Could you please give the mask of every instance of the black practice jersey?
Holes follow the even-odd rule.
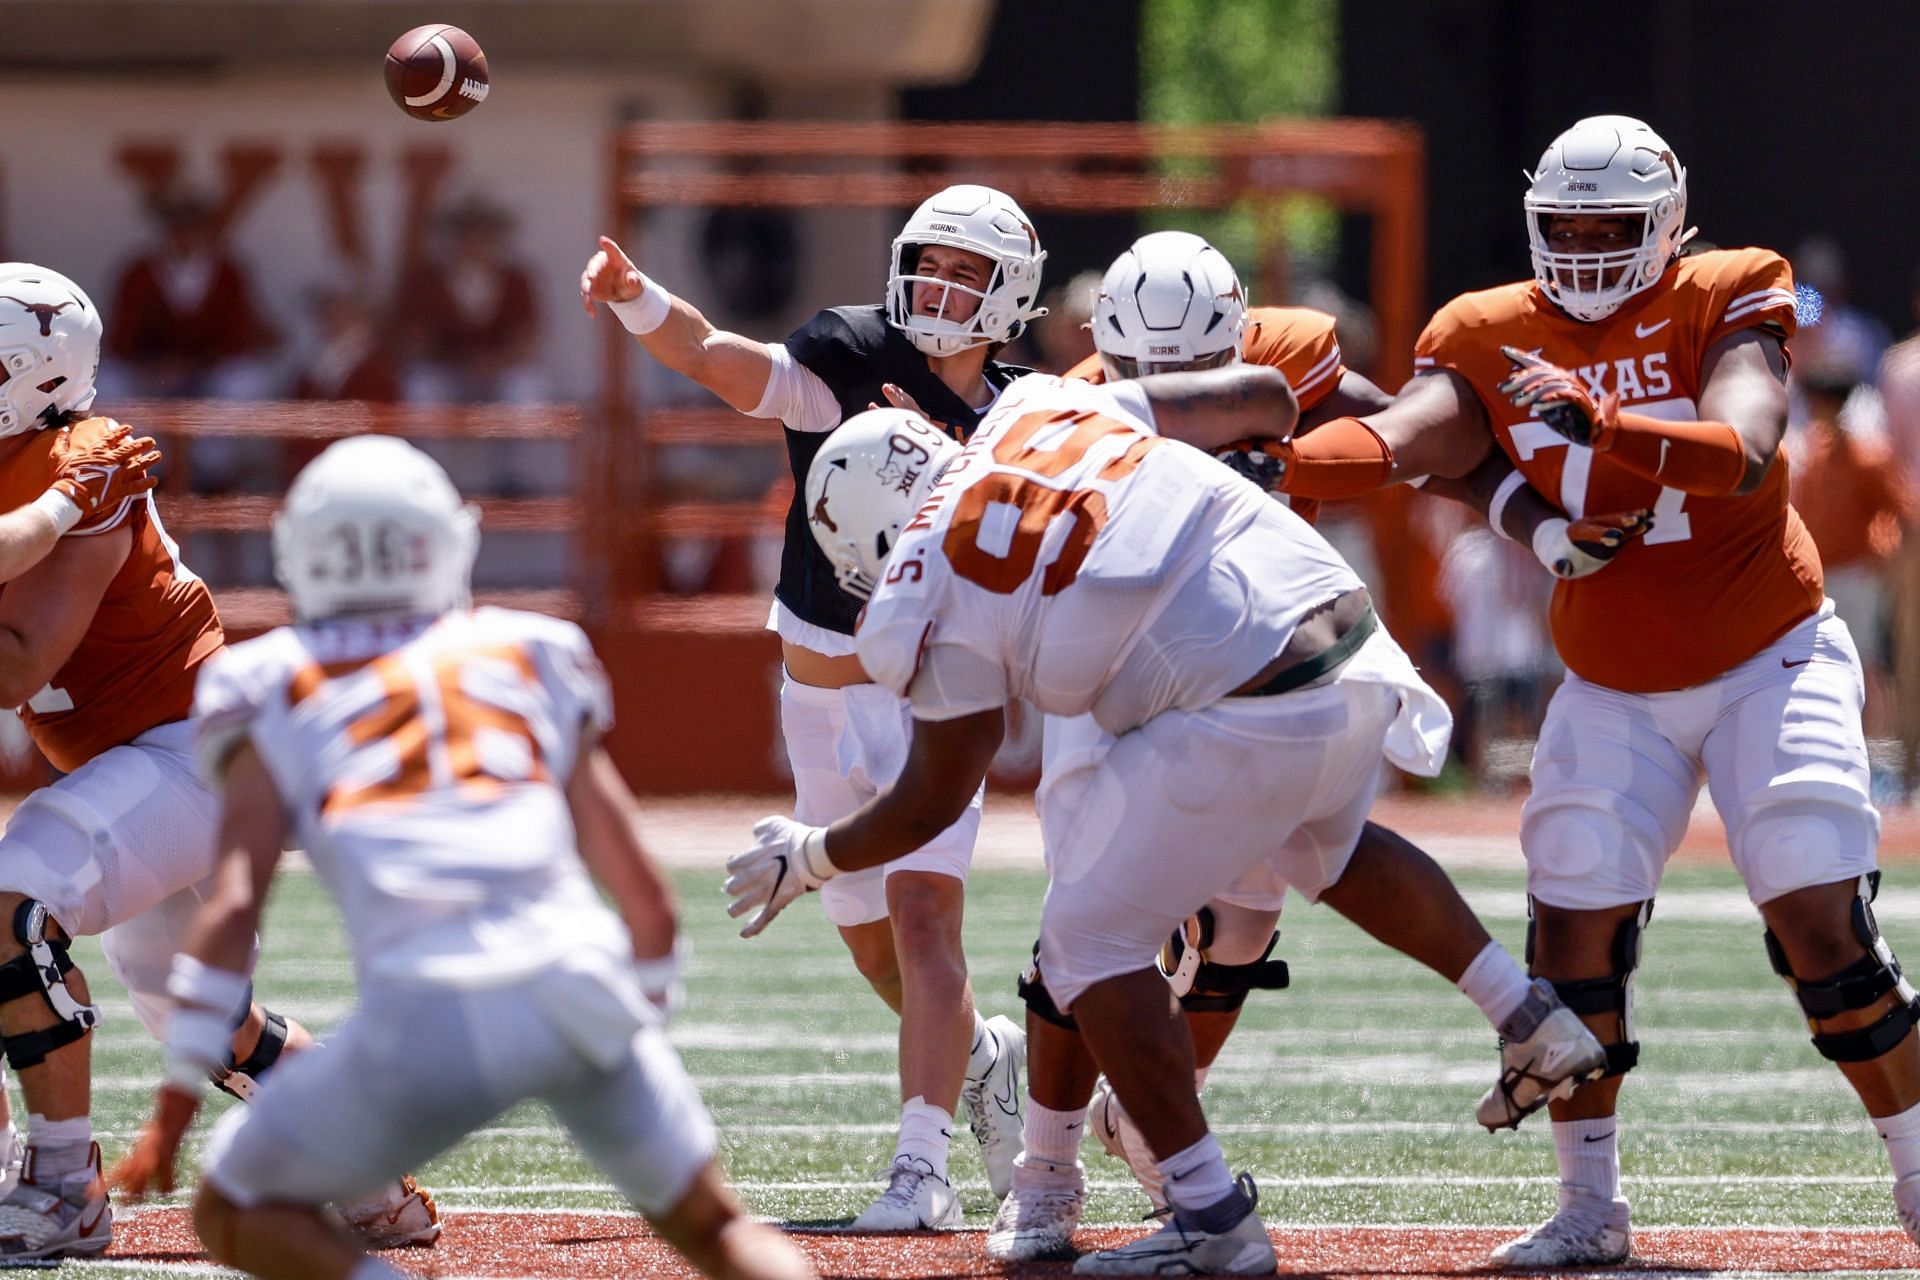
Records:
[[[882,386],[891,382],[903,388],[932,420],[962,442],[972,434],[986,411],[970,408],[932,372],[927,357],[887,321],[883,305],[824,309],[784,342],[795,361],[820,378],[838,399],[843,420],[876,405],[887,405]],[[804,432],[788,428],[786,438],[795,487],[787,519],[777,598],[803,621],[850,636],[863,602],[840,587],[832,564],[811,535],[804,508],[807,474],[813,458],[833,432]],[[1032,370],[989,360],[984,377],[998,391]]]

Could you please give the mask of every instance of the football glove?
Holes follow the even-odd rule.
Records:
[[[49,487],[59,491],[81,509],[81,529],[98,517],[111,517],[126,500],[153,489],[158,479],[151,472],[161,457],[151,437],[132,437],[129,429],[115,422],[112,432],[97,443],[80,448],[72,446],[70,429],[62,428],[52,450],[57,469]]]
[[[780,815],[763,818],[754,828],[755,846],[729,860],[725,867],[730,874],[722,889],[732,898],[727,914],[735,918],[758,909],[752,920],[741,929],[741,936],[751,938],[763,930],[790,902],[807,892],[816,890],[840,871],[829,861],[825,848],[826,828],[809,826]]]
[[[1650,531],[1654,523],[1650,510],[1642,509],[1630,512],[1571,520],[1555,517],[1542,521],[1534,532],[1532,542],[1535,555],[1557,578],[1569,580],[1585,577],[1605,567],[1623,546]]]
[[[1268,493],[1279,492],[1293,463],[1294,449],[1291,441],[1261,440],[1241,440],[1215,451],[1214,456],[1242,477]]]
[[[1534,409],[1549,427],[1573,443],[1603,452],[1609,448],[1618,426],[1619,396],[1611,392],[1596,401],[1579,376],[1534,354],[1512,346],[1502,346],[1501,351],[1515,365],[1514,375],[1497,387],[1517,408]]]

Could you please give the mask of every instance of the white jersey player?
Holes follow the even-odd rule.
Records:
[[[1360,579],[1307,524],[1205,454],[1163,437],[1156,425],[1208,446],[1291,429],[1297,406],[1276,370],[1239,367],[1097,386],[1037,376],[1015,382],[966,448],[958,450],[913,415],[881,410],[846,428],[817,458],[816,535],[852,587],[873,590],[859,637],[860,659],[877,682],[911,698],[915,737],[899,782],[857,814],[823,829],[769,817],[756,828],[757,846],[731,863],[734,915],[760,908],[745,932],[758,933],[788,901],[843,871],[887,862],[966,800],[1003,734],[1005,703],[1021,696],[1052,716],[1090,715],[1117,740],[1066,805],[1056,787],[1041,803],[1051,882],[1041,920],[1039,962],[1055,1005],[1069,1013],[1165,1171],[1173,1216],[1161,1233],[1078,1262],[1085,1274],[1269,1273],[1276,1262],[1247,1177],[1234,1181],[1194,1093],[1192,1046],[1153,960],[1166,936],[1239,877],[1263,864],[1311,901],[1341,880],[1371,804],[1383,756],[1419,773],[1438,772],[1451,729],[1448,711],[1377,622]],[[1601,1052],[1568,1011],[1553,1011],[1570,1043],[1555,1048],[1597,1073]]]
[[[661,1009],[678,973],[677,932],[667,889],[633,832],[632,799],[597,741],[612,719],[609,687],[585,637],[574,625],[529,613],[465,607],[476,521],[436,463],[401,441],[371,435],[333,445],[296,480],[275,530],[277,568],[301,621],[229,650],[201,675],[196,696],[199,759],[225,795],[218,883],[168,981],[177,1002],[156,1118],[119,1175],[137,1193],[153,1176],[170,1185],[176,1145],[195,1111],[200,1082],[248,985],[252,935],[284,842],[297,839],[341,907],[355,957],[361,1007],[325,1047],[282,1068],[251,1109],[229,1111],[210,1137],[195,1214],[202,1238],[218,1261],[264,1276],[391,1274],[330,1226],[319,1210],[444,1150],[517,1100],[541,1098],[630,1200],[707,1274],[789,1278],[812,1272],[779,1234],[745,1221],[717,1169],[713,1125],[663,1033]],[[612,895],[624,921],[602,906],[588,869]]]

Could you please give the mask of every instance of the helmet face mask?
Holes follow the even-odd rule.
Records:
[[[1150,374],[1214,368],[1240,359],[1247,314],[1245,293],[1230,262],[1201,237],[1177,230],[1142,236],[1107,269],[1093,310],[1092,335],[1107,377],[1121,381]]]
[[[988,187],[965,184],[948,188],[927,199],[913,214],[891,246],[886,307],[889,322],[926,356],[945,357],[982,345],[1008,342],[1023,332],[1027,322],[1047,313],[1036,305],[1045,257],[1029,220],[1011,198]],[[923,270],[923,251],[936,245],[961,250],[981,258],[989,267],[978,287]],[[940,290],[933,314],[921,314],[914,295],[929,288]],[[956,300],[971,297],[976,304],[964,319],[958,318]]]
[[[856,598],[868,599],[878,583],[888,556],[960,446],[915,412],[890,408],[870,410],[852,417],[836,429],[812,461],[806,480],[806,511],[813,536],[834,567],[838,583]]]
[[[56,426],[70,417],[84,414],[94,402],[102,329],[99,314],[83,290],[59,273],[27,263],[0,263],[0,397],[0,438]]]
[[[1658,283],[1686,240],[1686,172],[1665,142],[1645,124],[1629,117],[1603,116],[1584,119],[1556,138],[1543,155],[1524,200],[1532,263],[1537,284],[1557,306],[1575,319],[1592,323],[1610,316],[1632,297]],[[1626,228],[1619,247],[1595,251],[1583,245],[1576,225],[1590,220],[1599,234],[1606,220],[1619,220]]]
[[[273,526],[275,573],[288,592],[297,619],[305,624],[334,618],[431,616],[467,606],[471,571],[478,544],[477,511],[462,499],[438,463],[402,440],[369,435],[336,442],[298,475]]]

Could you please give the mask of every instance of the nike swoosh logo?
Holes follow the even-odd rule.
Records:
[[[1811,658],[1794,661],[1787,660],[1783,657],[1781,661],[1782,667],[1789,669],[1805,665],[1811,662]]]
[[[1636,324],[1635,331],[1637,338],[1644,339],[1659,331],[1671,323],[1671,317],[1651,325],[1644,325]]]
[[[107,1217],[107,1210],[104,1205],[95,1215],[91,1222],[76,1227],[76,1235],[83,1239],[88,1238],[99,1228]]]
[[[1664,467],[1670,449],[1671,439],[1662,438],[1659,458],[1656,467],[1656,476],[1664,473]]]
[[[1608,1131],[1607,1133],[1599,1135],[1589,1135],[1584,1137],[1583,1141],[1587,1143],[1606,1141],[1614,1136],[1615,1131]]]

